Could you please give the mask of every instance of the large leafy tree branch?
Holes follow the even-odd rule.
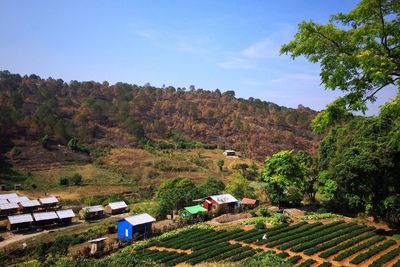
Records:
[[[400,2],[396,0],[362,0],[355,9],[346,14],[340,13],[331,17],[329,24],[319,24],[312,21],[306,22],[301,22],[297,33],[292,41],[282,46],[281,53],[290,54],[293,59],[302,55],[310,61],[321,65],[321,77],[322,83],[328,90],[340,90],[347,93],[330,105],[313,123],[319,125],[313,129],[320,132],[329,125],[349,115],[346,111],[366,111],[368,102],[375,102],[377,93],[389,85],[399,85],[400,73]],[[337,114],[326,115],[332,111]]]

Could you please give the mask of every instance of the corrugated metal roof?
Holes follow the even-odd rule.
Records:
[[[217,202],[219,204],[224,204],[229,203],[238,202],[238,200],[230,194],[220,194],[222,195],[218,195],[210,196],[210,198]]]
[[[28,201],[20,202],[20,205],[23,207],[34,207],[39,206],[41,205],[38,200],[30,200]]]
[[[0,204],[4,204],[9,203],[7,199],[0,199]]]
[[[11,203],[18,203],[23,202],[30,201],[30,199],[24,196],[23,197],[11,198],[10,198],[7,200]]]
[[[72,209],[67,209],[69,210],[60,210],[56,211],[57,214],[60,219],[71,218],[75,217],[75,215]]]
[[[83,207],[82,209],[86,212],[97,212],[104,211],[104,207],[101,205],[97,205],[95,206]]]
[[[18,209],[18,207],[19,207],[17,203],[7,203],[5,204],[0,204],[0,210]]]
[[[39,199],[40,203],[45,204],[52,204],[57,203],[59,202],[57,198],[52,196],[52,197],[41,198]]]
[[[127,208],[127,204],[123,201],[119,201],[121,202],[114,202],[107,204],[109,205],[111,209],[118,209]]]
[[[140,214],[125,218],[124,220],[128,221],[132,226],[143,224],[147,223],[154,222],[157,220],[148,214],[146,213],[142,213],[144,214]]]
[[[31,214],[20,214],[22,215],[18,215],[8,216],[8,221],[9,219],[10,224],[16,224],[29,222],[33,222],[33,218],[32,218]]]
[[[102,238],[98,238],[91,240],[87,241],[90,243],[94,243],[103,241],[107,239],[106,237],[100,237]]]
[[[50,212],[45,212],[33,213],[32,215],[36,222],[37,221],[50,220],[54,219],[58,219],[56,212],[52,211]]]
[[[240,204],[254,205],[258,202],[257,201],[256,199],[244,198],[240,201],[242,203]]]
[[[19,196],[15,193],[11,193],[7,194],[0,194],[0,199],[5,199],[14,198],[18,198]]]

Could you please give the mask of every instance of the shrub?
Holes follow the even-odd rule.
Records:
[[[259,210],[261,216],[266,217],[270,216],[270,214],[267,208],[263,207],[262,206]]]
[[[60,185],[63,186],[68,186],[69,184],[69,179],[66,177],[60,177],[59,182]]]
[[[265,226],[264,222],[260,221],[258,221],[257,223],[256,221],[255,228],[260,229],[264,229],[265,227]]]
[[[80,174],[76,173],[71,177],[71,179],[72,183],[77,186],[77,185],[81,185],[83,180],[82,176]]]

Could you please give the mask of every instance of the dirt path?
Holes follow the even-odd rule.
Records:
[[[146,248],[150,250],[167,251],[171,251],[181,253],[191,254],[192,252],[193,251],[189,249],[187,250],[178,249],[162,247],[155,246],[151,246],[153,247]]]
[[[60,231],[71,228],[78,227],[83,223],[81,221],[71,225],[67,226],[38,232],[24,233],[18,233],[16,234],[12,233],[8,233],[4,234],[6,235],[4,240],[0,242],[0,249],[5,249],[15,243],[24,241],[25,240],[30,239],[34,237],[42,235],[47,234],[50,232]],[[37,238],[33,239],[36,240]]]

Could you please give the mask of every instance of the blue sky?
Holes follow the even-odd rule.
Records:
[[[320,84],[318,64],[312,64],[301,58],[293,60],[286,56],[279,56],[279,49],[282,44],[291,40],[296,31],[298,23],[303,20],[311,20],[325,24],[331,15],[340,11],[347,12],[354,8],[358,1],[348,0],[329,1],[313,0],[302,1],[294,0],[268,1],[197,1],[191,0],[179,1],[31,1],[3,0],[0,4],[1,9],[0,24],[0,69],[22,74],[34,73],[44,77],[61,78],[66,81],[75,80],[88,80],[116,82],[120,81],[142,85],[148,82],[155,86],[170,85],[177,87],[187,87],[192,84],[199,88],[211,90],[218,88],[222,91],[235,90],[237,97],[253,97],[291,107],[301,104],[319,110],[339,95],[338,92],[326,91]],[[391,88],[382,93],[377,104],[372,106],[368,114],[375,114],[378,105],[394,94],[395,89]]]

